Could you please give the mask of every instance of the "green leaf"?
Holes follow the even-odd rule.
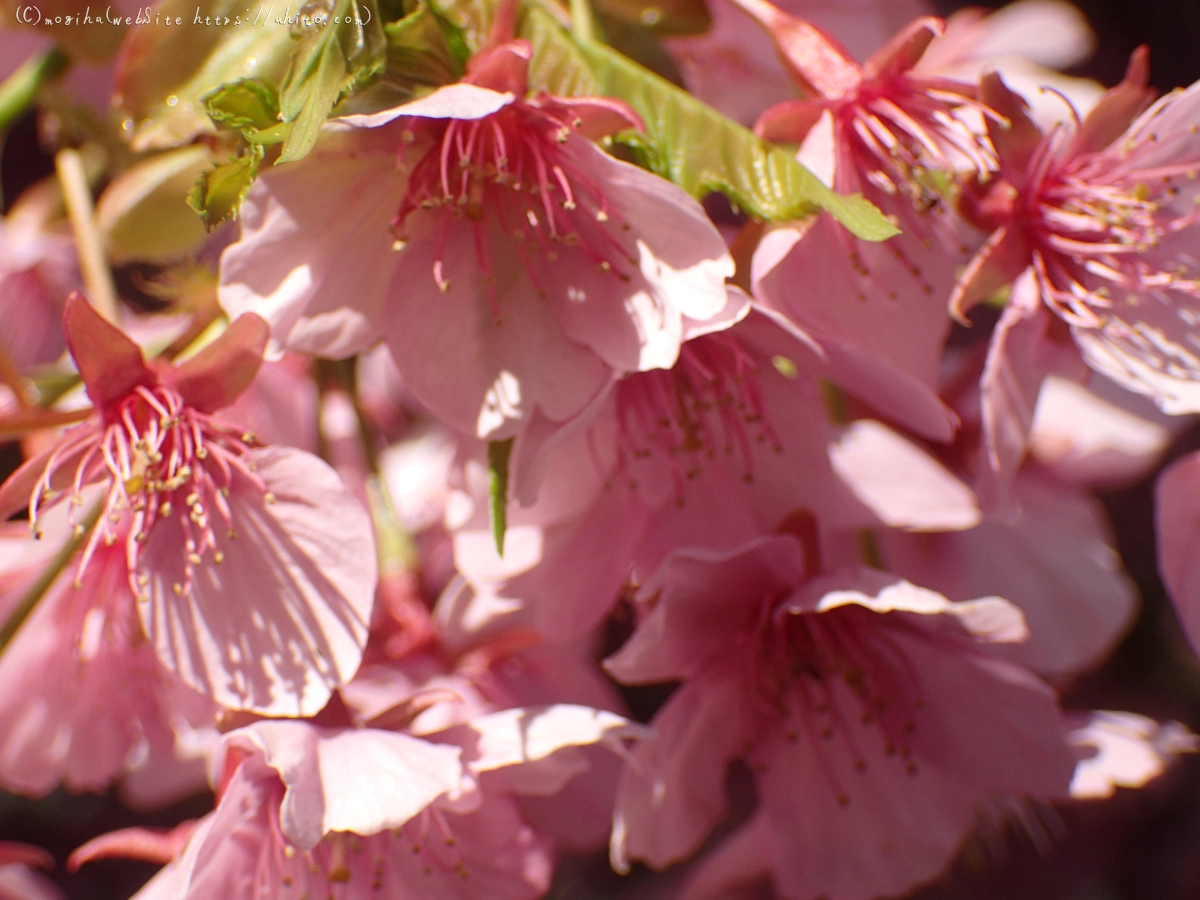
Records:
[[[133,29],[126,40],[117,66],[115,100],[127,118],[124,135],[136,152],[191,144],[197,136],[215,130],[201,98],[227,83],[251,76],[276,85],[282,80],[296,45],[284,20],[283,7],[249,7],[238,0],[163,0],[154,7],[154,16],[163,20],[158,25]]]
[[[315,24],[302,31],[300,40],[280,93],[280,103],[283,120],[288,126],[282,153],[276,164],[302,159],[315,145],[320,130],[339,99],[353,91],[363,87],[385,68],[386,42],[374,0],[333,0],[332,8],[317,15],[329,16],[325,24]]]
[[[514,439],[510,438],[502,441],[492,441],[488,443],[489,493],[489,518],[497,552],[502,558],[504,549],[504,541],[507,524],[507,505],[509,474],[509,462]]]
[[[900,232],[874,206],[859,195],[844,197],[830,190],[782,148],[773,146],[651,71],[604,45],[574,40],[549,10],[532,4],[525,8],[518,35],[531,41],[534,53],[530,69],[530,87],[561,96],[612,96],[626,101],[644,118],[645,134],[616,136],[615,140],[631,149],[637,161],[698,197],[718,190],[757,219],[784,221],[800,218],[822,208],[833,214],[856,236],[877,242]]]
[[[460,28],[436,14],[428,5],[423,5],[403,19],[387,26],[386,75],[388,79],[416,85],[440,86],[457,81],[463,76],[468,52]]]
[[[238,81],[225,84],[202,98],[209,117],[217,124],[242,133],[263,131],[274,128],[279,122],[279,103],[277,93],[273,87],[259,79],[243,79]]]
[[[262,145],[251,145],[251,152],[201,174],[187,197],[188,205],[199,214],[205,225],[206,229],[210,231],[223,221],[236,217],[240,204],[257,176],[263,153]]]
[[[543,90],[556,96],[594,96],[601,93],[601,87],[582,51],[549,12],[535,5],[525,6],[519,25],[517,36],[530,41],[533,51],[529,72],[529,86],[535,90]]]
[[[653,149],[659,172],[698,198],[718,190],[755,218],[778,221],[798,219],[820,208],[832,214],[851,232],[864,240],[881,241],[900,232],[862,196],[844,197],[830,190],[783,149],[771,145],[677,87],[601,44],[579,43],[579,49],[600,85],[599,93],[626,101],[644,118],[647,142]]]
[[[386,48],[386,65],[382,74],[370,87],[339,105],[337,114],[372,113],[408,102],[424,92],[462,79],[469,54],[461,29],[443,17],[427,4],[423,3],[403,19],[385,26]]]

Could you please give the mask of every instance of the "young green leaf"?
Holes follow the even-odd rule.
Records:
[[[507,505],[509,474],[509,462],[514,439],[510,438],[502,441],[491,441],[488,445],[489,490],[489,518],[497,553],[503,557],[505,535],[507,523]]]
[[[603,94],[627,101],[645,120],[647,141],[654,147],[662,174],[698,198],[714,190],[724,193],[738,206],[757,218],[776,221],[800,218],[821,208],[835,216],[851,232],[864,240],[881,241],[900,232],[862,196],[844,197],[830,190],[783,149],[771,145],[677,87],[601,44],[579,43],[579,48],[599,83]]]
[[[261,131],[273,128],[279,121],[279,101],[275,89],[261,79],[242,79],[235,82],[225,84],[206,95],[202,99],[209,116],[217,124],[238,132]]]
[[[213,132],[213,125],[200,98],[251,73],[263,82],[277,84],[282,80],[296,46],[279,6],[270,15],[268,6],[250,8],[237,0],[161,0],[154,8],[154,16],[171,21],[173,27],[142,27],[131,30],[116,68],[116,91],[122,111],[129,117],[125,126],[134,151],[189,145],[199,135]]]
[[[321,128],[339,99],[352,91],[362,88],[385,67],[386,42],[374,0],[333,0],[325,23],[313,25],[302,35],[280,93],[280,103],[283,120],[288,126],[282,153],[276,164],[302,159],[313,148]]]
[[[465,62],[469,55],[461,30],[426,3],[403,18],[384,27],[386,42],[386,63],[383,72],[370,86],[341,103],[337,111],[339,115],[370,113],[391,108],[411,100],[422,93],[460,80],[465,71]]]
[[[257,175],[263,152],[262,145],[251,145],[251,153],[238,157],[201,174],[187,197],[187,202],[200,216],[209,232],[224,220],[235,218],[241,203]]]

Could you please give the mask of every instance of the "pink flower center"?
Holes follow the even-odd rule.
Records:
[[[966,163],[982,178],[999,165],[992,147],[953,112],[962,107],[972,108],[984,116],[996,116],[987,106],[958,92],[953,82],[938,83],[900,75],[885,82],[863,83],[848,99],[837,105],[835,115],[854,166],[867,181],[886,194],[907,196],[918,210],[926,210],[940,202],[941,191],[931,177],[934,170],[951,173]]]
[[[849,804],[849,795],[828,757],[851,755],[855,772],[866,772],[867,762],[861,741],[874,730],[887,758],[895,758],[910,776],[918,773],[910,740],[916,726],[917,714],[924,708],[920,680],[902,648],[891,636],[891,622],[885,624],[880,615],[862,607],[846,606],[819,613],[796,613],[772,617],[759,647],[756,668],[760,694],[781,719],[786,739],[791,743],[806,739],[822,764],[823,773],[842,806]]]
[[[754,480],[753,445],[770,443],[777,453],[783,449],[769,422],[756,362],[730,334],[722,332],[684,342],[674,368],[634,373],[625,377],[616,387],[618,473],[628,479],[631,487],[637,487],[632,468],[635,461],[655,457],[668,465],[677,502],[682,503],[684,482],[698,476],[706,463],[722,455],[739,455],[745,482]]]
[[[1037,187],[1025,212],[1027,226],[1035,245],[1034,266],[1044,296],[1056,312],[1070,323],[1084,327],[1102,327],[1107,317],[1104,312],[1119,301],[1137,305],[1139,293],[1170,289],[1200,299],[1200,281],[1195,254],[1188,248],[1167,249],[1163,244],[1179,233],[1194,226],[1200,218],[1200,206],[1180,199],[1184,188],[1200,174],[1200,160],[1146,169],[1136,168],[1136,156],[1115,158],[1109,152],[1078,157],[1061,170],[1053,171],[1053,155],[1062,138],[1046,140],[1031,165]]]
[[[85,425],[70,433],[49,461],[31,500],[30,515],[36,533],[40,506],[58,495],[52,486],[59,472],[74,467],[71,492],[72,522],[79,537],[87,528],[74,520],[74,510],[83,505],[83,487],[107,480],[108,486],[97,523],[78,567],[77,584],[101,539],[109,546],[128,533],[132,562],[157,523],[175,516],[184,533],[185,581],[173,587],[180,595],[189,589],[194,568],[202,564],[206,555],[216,564],[224,559],[216,544],[217,528],[224,529],[228,538],[237,536],[228,499],[235,477],[246,477],[271,503],[274,499],[254,472],[248,453],[254,438],[186,405],[180,395],[169,387],[138,387],[109,412],[97,436],[95,426]]]
[[[404,137],[407,144],[416,141],[418,135],[430,135],[435,145],[419,159],[409,176],[407,191],[393,224],[400,242],[406,241],[410,216],[418,210],[442,210],[433,255],[433,277],[443,293],[452,289],[443,258],[448,229],[464,217],[473,224],[477,263],[484,273],[493,314],[497,314],[492,247],[487,230],[489,216],[502,233],[511,238],[522,263],[540,292],[544,290],[533,263],[539,256],[552,263],[565,248],[576,248],[600,271],[628,281],[624,266],[638,266],[609,229],[615,226],[627,231],[630,227],[609,208],[602,189],[576,161],[575,156],[564,149],[579,121],[567,122],[532,103],[519,100],[479,120],[444,120],[412,119]],[[499,252],[511,254],[506,246]]]

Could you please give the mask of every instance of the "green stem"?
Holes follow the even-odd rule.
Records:
[[[116,289],[104,247],[104,242],[96,222],[92,195],[82,156],[76,149],[63,148],[55,155],[56,168],[76,244],[82,278],[91,303],[104,318],[115,324],[118,319],[118,307]]]
[[[386,485],[381,475],[373,474],[367,477],[366,486],[370,510],[376,528],[377,552],[381,576],[414,570],[419,566],[419,557],[411,537],[397,519]]]
[[[74,535],[66,542],[28,591],[0,629],[0,655],[4,652],[11,640],[51,585],[56,580],[97,522],[103,505],[98,502],[89,512]]]
[[[56,47],[39,57],[29,59],[0,84],[0,132],[7,131],[31,105],[40,87],[65,71],[70,62],[69,57]]]
[[[572,22],[571,32],[579,42],[595,42],[595,22],[590,0],[570,0],[570,10]]]

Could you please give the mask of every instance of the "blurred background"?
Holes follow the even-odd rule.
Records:
[[[1142,790],[1120,790],[1112,800],[1030,811],[1037,828],[1003,827],[968,844],[955,868],[940,882],[913,896],[925,900],[1193,900],[1200,897],[1200,756],[1183,757],[1168,773]],[[1141,617],[1104,667],[1065,687],[1063,702],[1068,709],[1106,708],[1133,711],[1162,720],[1178,720],[1200,733],[1200,667],[1183,640],[1157,574],[1152,505],[1153,477],[1135,486],[1102,496],[1126,568],[1142,592]],[[125,809],[113,795],[72,796],[61,791],[37,802],[0,793],[0,838],[37,844],[51,850],[59,864],[51,876],[73,900],[125,900],[157,869],[153,865],[124,861],[96,862],[75,875],[62,867],[71,850],[99,834],[131,825],[170,825],[208,813],[212,800],[207,794],[167,809],[140,815]],[[1075,0],[1097,34],[1098,50],[1089,62],[1069,72],[1111,85],[1120,80],[1131,50],[1143,43],[1151,47],[1152,81],[1162,92],[1200,80],[1200,1],[1185,0]],[[639,895],[670,896],[670,886],[638,873],[625,880],[611,873],[602,857],[564,861],[553,896],[564,900]],[[0,164],[4,199],[9,204],[25,186],[53,171],[53,157],[40,147],[36,117],[28,115],[7,135]],[[1200,425],[1182,431],[1166,461],[1200,449]],[[0,445],[0,476],[21,462],[16,444]],[[933,0],[939,14],[946,15],[967,4]]]

